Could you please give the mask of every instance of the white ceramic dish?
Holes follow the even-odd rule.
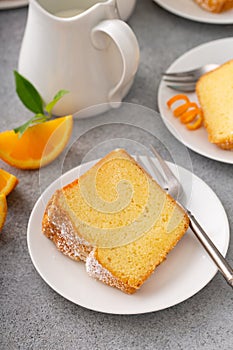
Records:
[[[22,7],[27,5],[28,4],[28,0],[0,0],[0,10],[3,9],[8,9]]]
[[[111,0],[99,2],[91,0],[79,1],[58,0],[54,1],[30,0],[29,5],[28,18],[20,51],[18,63],[18,71],[42,91],[44,100],[49,102],[57,91],[64,88],[70,92],[53,108],[53,113],[60,116],[75,113],[82,110],[93,112],[92,106],[101,105],[105,111],[116,106],[116,102],[121,102],[131,87],[138,68],[140,55],[138,41],[132,29],[123,21],[116,19],[115,0]],[[69,15],[78,11],[79,15],[66,18],[60,16],[67,15],[67,10]],[[41,53],[46,51],[46,59]],[[29,62],[34,62],[35,70]],[[74,2],[77,7],[72,9]],[[56,59],[59,51],[59,60]],[[53,16],[57,13],[61,14],[57,16]],[[64,35],[57,34],[62,32]]]
[[[136,4],[136,0],[126,0],[128,1],[122,0],[117,0],[117,3],[120,16],[122,20],[126,21],[132,14]]]
[[[126,20],[131,16],[135,6],[136,2],[136,0],[126,0],[128,1],[122,0],[118,0],[118,4],[120,15],[122,20]],[[7,9],[20,7],[25,6],[28,4],[29,0],[0,0],[0,10],[3,9]]]
[[[204,10],[200,7],[192,0],[181,0],[177,1],[171,0],[152,0],[156,3],[168,11],[174,14],[187,19],[200,22],[216,24],[233,24],[233,9],[219,14],[215,14]]]
[[[161,115],[166,126],[173,135],[186,146],[196,152],[209,158],[223,162],[233,164],[233,151],[223,150],[208,141],[207,133],[204,127],[194,131],[190,131],[176,118],[172,114],[166,105],[166,101],[177,93],[179,93],[167,87],[165,83],[161,80],[158,93],[158,104]],[[180,57],[169,67],[167,71],[177,71],[186,70],[201,66],[208,63],[214,63],[221,64],[233,58],[233,38],[227,38],[210,42],[199,46],[189,51]],[[184,93],[189,96],[191,101],[198,101],[197,97],[195,93]]]
[[[56,249],[54,244],[41,233],[41,223],[46,204],[56,189],[72,181],[96,162],[89,162],[68,172],[49,186],[39,199],[33,209],[29,220],[27,236],[29,252],[33,263],[37,271],[47,284],[58,293],[74,303],[93,310],[107,313],[120,314],[140,314],[164,309],[186,300],[204,287],[213,277],[218,270],[192,233],[188,231],[176,248],[170,253],[166,261],[156,269],[155,273],[151,276],[137,293],[133,295],[127,295],[116,289],[105,285],[89,277],[82,262],[75,262],[65,256]],[[229,227],[227,217],[223,207],[216,195],[201,179],[194,175],[192,175],[192,193],[189,207],[197,217],[221,252],[225,256],[229,243]],[[190,172],[180,167],[181,173],[190,179]],[[189,185],[184,183],[184,191],[189,193],[190,180]],[[175,166],[171,165],[171,169],[175,170]]]

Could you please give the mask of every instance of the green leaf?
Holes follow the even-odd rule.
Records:
[[[16,86],[16,91],[20,99],[25,106],[30,110],[35,113],[44,113],[43,109],[43,105],[44,103],[42,98],[39,93],[33,85],[25,78],[16,71],[14,71],[15,82]]]
[[[18,133],[19,138],[21,138],[24,133],[28,128],[37,124],[43,123],[49,119],[49,117],[48,117],[43,114],[39,113],[40,114],[37,114],[32,118],[25,123],[18,127],[13,130],[15,131],[13,132]]]
[[[25,123],[18,127],[13,130],[15,131],[13,132],[18,133],[19,138],[21,138],[24,132],[27,130],[31,123],[31,121],[33,118],[31,119]]]
[[[55,104],[66,94],[70,92],[66,90],[60,90],[60,92],[59,90],[55,96],[54,96],[53,100],[46,105],[45,109],[50,115]]]
[[[51,102],[46,105],[45,110],[49,114],[45,116],[44,107],[44,102],[38,91],[36,89],[26,78],[21,75],[16,71],[14,71],[15,81],[16,87],[16,91],[19,97],[25,106],[30,110],[37,114],[26,122],[20,126],[14,129],[14,132],[18,134],[19,138],[21,137],[28,128],[34,125],[42,123],[49,120],[52,116],[51,114],[52,110],[55,105],[64,95],[68,93],[67,89],[58,91]]]

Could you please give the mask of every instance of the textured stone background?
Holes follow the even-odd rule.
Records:
[[[185,302],[163,311],[143,315],[129,316],[108,315],[91,311],[73,304],[55,293],[39,276],[32,264],[28,252],[26,238],[27,225],[30,213],[40,193],[56,176],[55,164],[41,171],[40,177],[38,171],[20,171],[3,164],[4,168],[9,170],[20,178],[20,183],[15,191],[8,198],[9,211],[6,223],[0,237],[0,350],[23,349],[58,349],[72,350],[77,349],[188,349],[192,350],[201,349],[212,350],[232,348],[233,338],[232,308],[233,304],[232,291],[219,274],[200,292]],[[132,89],[125,100],[157,110],[157,90],[161,73],[179,56],[189,49],[202,43],[232,35],[232,25],[222,26],[195,23],[175,16],[165,11],[149,0],[138,0],[137,7],[129,22],[137,36],[141,51],[141,63]],[[27,7],[8,11],[0,11],[0,95],[1,111],[0,126],[1,130],[17,125],[26,119],[29,115],[19,101],[14,90],[13,71],[17,66],[17,61],[27,15]],[[224,164],[203,157],[190,151],[193,169],[196,174],[209,184],[219,197],[225,207],[231,227],[233,227],[233,207],[232,203],[233,187],[232,165]],[[86,152],[108,136],[109,138],[131,136],[139,140],[145,139],[133,129],[126,131],[109,126],[102,129],[98,128],[91,133],[91,138],[86,134],[80,138],[80,142],[66,162],[62,170],[66,170],[82,161]],[[150,117],[145,117],[140,110],[135,115],[130,115],[131,121],[143,122],[148,128],[155,129],[172,144],[175,151],[180,147],[171,135],[167,133],[159,120],[154,124]],[[75,126],[75,136],[79,136],[91,127],[107,121],[108,117],[100,116],[90,120],[76,121]],[[233,264],[233,246],[231,242],[228,253],[229,262]],[[90,157],[99,156],[98,150]]]

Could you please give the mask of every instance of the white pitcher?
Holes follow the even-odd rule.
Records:
[[[70,91],[57,104],[52,113],[58,115],[71,114],[95,105],[104,104],[104,109],[110,108],[116,102],[120,102],[131,87],[139,62],[139,49],[137,40],[133,32],[128,25],[117,17],[118,13],[115,0],[104,0],[100,1],[88,0],[30,0],[28,18],[20,53],[18,66],[19,72],[32,82],[41,94],[45,102],[50,101],[58,90],[63,89]],[[95,113],[91,107],[91,113]]]

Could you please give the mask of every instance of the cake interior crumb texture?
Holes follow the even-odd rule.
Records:
[[[223,148],[233,148],[233,60],[224,64],[215,70],[208,73],[202,76],[197,83],[196,90],[199,101],[202,108],[203,109],[204,123],[208,133],[209,142],[214,143]]]

